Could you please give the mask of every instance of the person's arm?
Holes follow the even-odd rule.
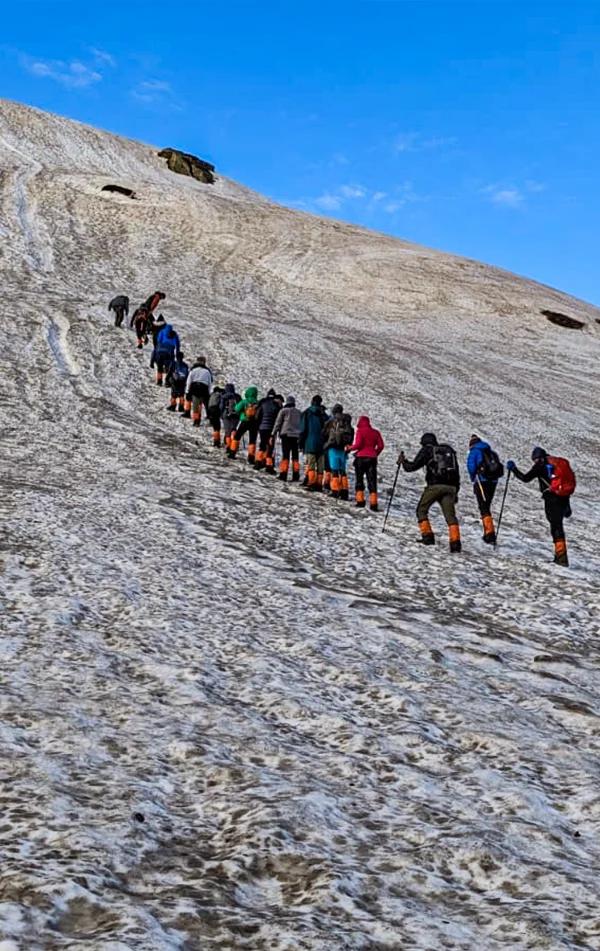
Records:
[[[525,483],[529,483],[535,480],[536,478],[541,479],[548,484],[548,475],[545,463],[541,461],[536,461],[527,473],[522,473],[513,462],[510,466],[510,460],[507,464],[507,470],[520,481]]]
[[[284,413],[283,409],[280,409],[276,418],[275,423],[273,427],[272,433],[273,439],[278,434],[282,426],[284,417],[283,414]]]
[[[355,436],[354,442],[349,446],[345,448],[348,453],[358,451],[363,447],[363,437],[361,431],[357,429]]]
[[[472,482],[475,482],[482,459],[480,449],[474,448],[469,451],[466,464],[468,472]]]
[[[244,412],[247,401],[245,399],[241,399],[236,405],[234,409],[234,413],[237,415],[241,415]]]
[[[405,472],[415,472],[426,466],[430,457],[430,446],[426,446],[421,448],[421,449],[413,461],[407,460],[401,453],[402,458],[401,465]]]

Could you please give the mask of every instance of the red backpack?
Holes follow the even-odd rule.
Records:
[[[568,460],[564,458],[550,456],[548,460],[550,467],[550,491],[559,496],[563,497],[567,497],[573,494],[576,488],[576,478],[574,473]]]

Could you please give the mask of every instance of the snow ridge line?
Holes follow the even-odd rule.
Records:
[[[42,166],[36,162],[31,162],[25,154],[0,137],[0,144],[20,157],[26,164],[15,172],[14,178],[15,194],[15,215],[24,237],[26,248],[25,260],[31,270],[46,274],[53,270],[52,253],[49,243],[44,249],[36,239],[34,227],[34,217],[27,191],[27,183],[42,170]]]

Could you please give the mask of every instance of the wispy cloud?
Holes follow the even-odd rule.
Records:
[[[105,64],[113,68],[117,68],[117,60],[113,55],[105,51],[95,47],[90,47],[89,52],[93,57],[96,63],[101,65]]]
[[[168,81],[157,79],[147,79],[139,82],[131,90],[131,96],[139,102],[147,105],[160,106],[178,110],[182,108],[182,104],[176,99],[173,89]]]
[[[79,60],[72,60],[68,61],[35,59],[23,54],[20,58],[21,64],[30,74],[40,78],[45,78],[53,80],[69,88],[78,89],[88,87],[102,80],[102,74],[98,70],[87,65]]]
[[[317,198],[298,201],[288,203],[298,207],[311,208],[317,208],[327,212],[339,212],[344,206],[361,204],[365,210],[378,213],[395,214],[408,203],[426,201],[427,197],[420,196],[415,192],[412,182],[407,181],[395,186],[389,193],[381,190],[373,191],[360,184],[344,184],[325,192]]]
[[[314,200],[314,204],[321,209],[328,211],[335,211],[341,209],[343,202],[343,198],[338,195],[334,195],[328,192],[326,192]]]
[[[486,187],[482,190],[494,204],[511,208],[516,208],[524,202],[525,197],[521,191],[515,187],[503,188],[494,185]]]
[[[398,133],[393,142],[393,151],[396,153],[412,153],[430,150],[442,149],[456,144],[456,137],[432,137],[428,138],[419,132]]]
[[[367,192],[362,186],[356,185],[342,185],[339,190],[342,197],[346,199],[360,199],[367,196]]]

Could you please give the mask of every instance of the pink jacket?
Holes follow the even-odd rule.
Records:
[[[384,441],[380,432],[372,427],[368,416],[361,416],[358,421],[355,439],[353,444],[348,451],[356,451],[357,457],[368,458],[377,458],[381,453],[385,447]]]

